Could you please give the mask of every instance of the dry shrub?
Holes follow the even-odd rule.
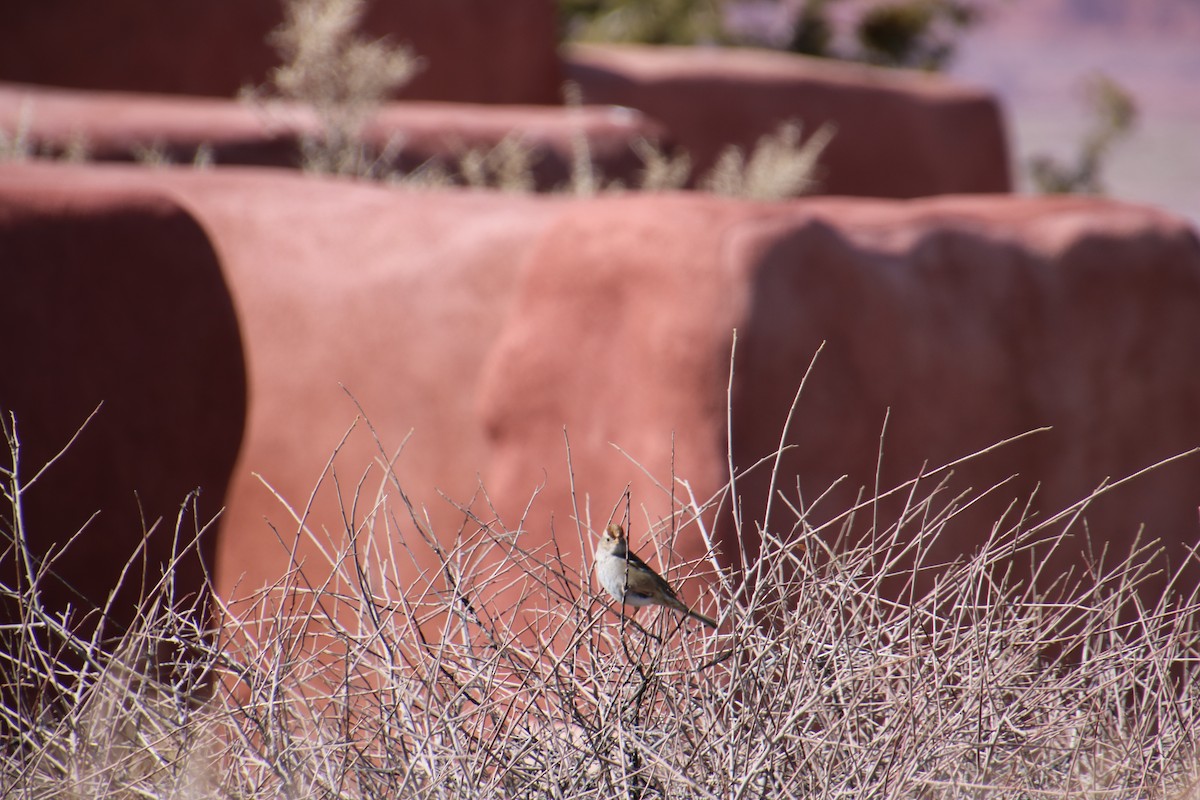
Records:
[[[1114,147],[1132,134],[1137,122],[1138,108],[1133,96],[1117,82],[1103,73],[1093,73],[1081,85],[1083,98],[1086,104],[1089,126],[1071,163],[1046,154],[1035,155],[1029,162],[1029,173],[1036,191],[1047,194],[1062,194],[1069,193],[1102,195],[1106,193],[1102,174]]]
[[[388,153],[373,153],[364,141],[363,132],[384,101],[412,78],[421,64],[409,48],[396,47],[383,40],[363,40],[356,32],[366,8],[366,0],[285,0],[283,23],[267,39],[277,49],[284,64],[272,71],[267,95],[299,102],[311,109],[317,119],[318,131],[301,137],[302,166],[307,171],[342,175],[377,176],[390,159]],[[264,103],[265,98],[248,91],[247,98]]]
[[[492,149],[487,151],[476,149],[469,150],[459,157],[459,171],[466,186],[474,188],[495,188],[508,192],[529,194],[535,191],[533,172],[535,158],[533,150],[523,143],[519,135],[514,133],[505,137]]]
[[[378,488],[331,473],[322,478],[345,488],[345,545],[318,568],[296,568],[261,593],[259,613],[227,610],[219,639],[185,626],[167,574],[143,606],[143,623],[107,652],[32,614],[27,624],[45,626],[41,649],[9,647],[14,631],[5,631],[4,683],[53,680],[60,691],[5,710],[1,794],[19,797],[416,797],[602,797],[1153,798],[1185,791],[1195,772],[1200,715],[1196,596],[1186,591],[1147,605],[1136,592],[1138,577],[1156,566],[1148,550],[1136,551],[1056,600],[1007,567],[1013,552],[1062,537],[1079,519],[1072,513],[1034,527],[1021,520],[999,523],[978,552],[942,569],[936,590],[907,604],[887,601],[875,590],[907,553],[919,556],[969,497],[948,497],[935,472],[898,489],[910,499],[898,522],[873,531],[862,546],[827,550],[837,531],[812,529],[799,511],[790,530],[746,532],[762,538],[762,555],[737,577],[720,570],[700,608],[722,621],[711,635],[659,608],[628,619],[592,588],[588,564],[560,555],[574,543],[590,553],[590,536],[581,528],[558,532],[558,548],[527,550],[518,527],[471,515],[459,532],[432,531],[407,501],[381,441]],[[673,494],[685,499],[657,533],[666,546],[672,535],[709,537],[701,512],[716,499],[696,500],[687,482],[676,479]],[[55,674],[50,653],[63,644],[88,649],[88,667],[68,677]],[[182,640],[187,664],[145,669],[149,654]],[[400,585],[397,565],[408,559],[438,565],[417,585]],[[521,588],[523,613],[494,601],[496,586]],[[0,588],[37,609],[36,582]],[[670,570],[672,583],[717,562]],[[870,498],[841,518],[870,514]],[[297,535],[316,537],[298,513]],[[224,676],[214,687],[205,682],[212,669]]]
[[[818,183],[816,176],[818,158],[832,139],[836,128],[829,124],[823,125],[801,145],[801,127],[795,123],[784,123],[775,132],[762,136],[748,157],[737,147],[731,145],[722,151],[712,169],[700,182],[702,188],[715,194],[757,200],[779,200],[811,193],[816,190]]]
[[[152,526],[145,536],[174,535],[173,562],[159,565],[160,573],[143,573],[143,556],[132,556],[123,577],[147,587],[132,628],[119,632],[107,623],[109,608],[54,609],[43,601],[43,585],[54,584],[55,562],[72,556],[73,536],[64,538],[53,555],[45,559],[31,548],[22,511],[22,496],[42,472],[19,470],[20,444],[15,420],[9,417],[2,426],[8,446],[8,463],[0,466],[3,497],[0,598],[5,624],[0,625],[0,797],[75,799],[211,796],[205,777],[211,752],[208,713],[200,703],[210,690],[215,651],[211,634],[196,623],[207,617],[204,596],[183,596],[175,584],[174,561],[186,557],[205,529],[183,530],[184,519],[195,518],[195,496],[187,499],[169,535]]]
[[[12,131],[0,129],[0,163],[11,162],[21,163],[33,159],[37,154],[37,146],[30,135],[33,119],[32,105],[28,102],[24,102],[21,107],[16,123]]]
[[[696,177],[696,184],[701,190],[728,197],[752,200],[782,200],[816,192],[820,186],[818,160],[836,133],[836,126],[826,123],[806,140],[802,140],[802,127],[797,121],[785,121],[771,132],[761,137],[748,154],[735,144],[727,146],[707,173]],[[566,192],[581,196],[593,196],[602,191],[665,191],[685,188],[693,177],[692,158],[687,152],[667,152],[657,143],[643,139],[633,142],[633,149],[644,165],[638,184],[631,187],[606,179],[595,166],[583,127],[579,125],[575,129],[572,141],[571,180]],[[568,110],[582,107],[581,91],[575,83],[568,83],[563,89]]]
[[[87,161],[90,156],[89,144],[85,135],[78,131],[74,132],[62,146],[54,146],[39,140],[33,134],[34,104],[27,100],[21,104],[14,127],[11,131],[0,127],[0,163],[22,163],[37,159],[59,160],[69,163],[81,163]]]
[[[244,98],[275,117],[285,118],[296,110],[271,105],[272,97],[309,109],[317,120],[317,132],[301,135],[301,165],[306,171],[384,180],[392,184],[422,189],[459,185],[522,192],[533,192],[534,153],[515,132],[490,149],[472,149],[458,155],[453,164],[430,163],[406,175],[392,166],[404,142],[395,136],[378,152],[366,141],[365,130],[384,102],[417,71],[420,61],[406,48],[395,48],[383,40],[364,41],[356,34],[367,0],[284,0],[285,22],[270,37],[284,64],[273,71],[269,87],[243,92]],[[726,149],[710,173],[696,181],[703,189],[728,196],[760,200],[785,199],[817,190],[816,162],[833,135],[833,126],[824,126],[802,144],[799,124],[788,122],[762,138],[748,156],[735,146]],[[593,196],[604,190],[656,191],[683,188],[691,178],[691,161],[687,154],[667,155],[652,142],[635,142],[634,149],[646,164],[640,183],[629,187],[605,178],[594,162],[581,121],[571,138],[571,178],[562,191],[581,196]],[[580,88],[569,82],[563,90],[569,113],[582,105]]]
[[[643,191],[668,191],[682,189],[691,177],[692,169],[691,157],[686,153],[671,154],[667,152],[656,143],[645,139],[638,139],[633,144],[634,151],[642,161],[644,166],[640,183]]]

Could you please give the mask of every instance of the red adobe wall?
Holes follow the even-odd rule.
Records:
[[[94,625],[128,561],[133,565],[104,622],[110,635],[129,623],[145,583],[159,581],[164,566],[173,562],[179,602],[194,602],[215,559],[216,531],[211,527],[194,548],[191,539],[224,507],[229,479],[242,438],[247,403],[243,341],[220,260],[206,232],[183,205],[160,188],[111,184],[88,191],[66,173],[0,169],[0,340],[9,343],[0,377],[0,414],[14,415],[21,445],[19,475],[24,486],[65,446],[93,412],[97,411],[65,453],[30,486],[22,499],[27,548],[39,572],[43,610],[54,615],[72,610],[71,620]],[[10,540],[0,548],[1,581],[11,588],[30,585]],[[28,610],[0,603],[0,623],[7,627]],[[180,507],[195,490],[195,506]],[[10,467],[6,443],[1,465]]]
[[[1200,243],[1188,225],[1161,211],[1096,199],[993,196],[900,201],[821,198],[769,205],[681,194],[590,199],[519,197],[480,192],[407,192],[265,170],[147,170],[130,167],[7,165],[0,170],[4,192],[41,210],[42,241],[70,228],[74,207],[157,192],[188,212],[154,212],[147,232],[108,240],[102,226],[45,264],[110,251],[102,262],[127,283],[99,281],[101,303],[89,306],[88,293],[47,304],[73,282],[49,282],[13,308],[80,310],[27,321],[9,334],[51,327],[99,350],[65,349],[54,371],[37,347],[4,374],[8,389],[90,399],[58,389],[83,375],[116,376],[102,396],[130,403],[149,390],[156,408],[191,410],[120,437],[134,462],[153,465],[152,475],[117,475],[104,498],[60,489],[76,517],[123,500],[122,488],[163,478],[190,483],[186,454],[235,440],[236,415],[216,415],[206,427],[176,431],[172,425],[219,409],[206,399],[215,387],[237,401],[240,355],[245,358],[247,425],[221,524],[215,576],[223,597],[248,598],[289,571],[293,543],[315,582],[329,566],[323,548],[345,545],[343,512],[360,481],[366,487],[354,523],[386,497],[389,524],[364,530],[358,545],[399,556],[393,590],[420,590],[439,571],[396,491],[383,486],[378,459],[395,457],[397,477],[422,523],[447,540],[478,533],[477,523],[445,498],[465,503],[486,523],[498,515],[529,551],[553,543],[568,562],[585,566],[592,539],[572,516],[598,529],[631,485],[636,539],[671,511],[664,486],[676,472],[702,501],[721,492],[728,464],[726,420],[732,421],[733,465],[742,472],[775,448],[796,387],[818,346],[826,342],[789,431],[778,486],[812,499],[847,475],[809,521],[816,525],[845,509],[862,486],[875,487],[880,432],[888,415],[880,482],[884,488],[1043,424],[1053,429],[957,468],[950,489],[983,488],[1020,476],[951,521],[930,561],[971,552],[1010,502],[1041,486],[1031,510],[1045,520],[1097,486],[1200,444]],[[1174,563],[1197,538],[1200,462],[1195,456],[1133,482],[1085,511],[1091,536],[1121,555],[1139,530],[1163,540]],[[196,317],[162,263],[204,264],[211,283],[214,251],[237,317],[238,351],[191,339]],[[746,531],[795,523],[780,503],[765,521],[765,472],[738,479]],[[707,513],[727,564],[739,549],[726,505]],[[136,347],[193,354],[152,370],[116,365],[152,363]],[[695,559],[705,546],[692,527],[675,542],[681,556]],[[1064,545],[1050,572],[1080,564],[1078,536]],[[739,332],[730,413],[726,415],[731,330]],[[162,461],[154,449],[172,436],[193,437],[170,447],[184,462]],[[88,470],[105,470],[114,459],[104,450],[87,454]],[[360,411],[383,439],[385,457],[362,422],[342,441]],[[509,613],[512,597],[499,579],[495,607]],[[564,425],[570,437],[576,504],[567,471]],[[885,525],[899,509],[886,503],[878,510]],[[38,193],[52,190],[59,199],[37,206]],[[306,535],[273,489],[303,518]]]
[[[998,104],[991,94],[933,74],[879,68],[763,50],[589,45],[568,47],[564,52],[568,78],[581,86],[584,102],[629,105],[662,122],[678,144],[693,155],[697,174],[708,170],[727,143],[751,150],[759,138],[790,119],[801,122],[805,138],[826,122],[837,126],[837,133],[821,159],[821,194],[904,198],[938,194],[1006,192],[1011,190],[1006,137]]]
[[[107,0],[102,7],[86,0],[41,0],[8,4],[0,30],[0,80],[38,83],[92,89],[128,90],[232,97],[244,84],[261,84],[279,59],[264,38],[283,20],[280,0]],[[425,60],[425,69],[402,91],[405,98],[494,103],[556,103],[562,78],[557,55],[557,15],[553,0],[405,0],[373,3],[364,20],[364,35],[410,44]]]
[[[807,523],[817,527],[852,507],[860,490],[888,489],[1006,439],[1048,425],[1053,429],[957,466],[936,508],[970,487],[979,492],[1010,480],[951,520],[923,563],[937,564],[975,550],[1015,499],[1021,509],[1035,489],[1034,520],[1045,521],[1098,487],[1200,445],[1200,241],[1184,221],[1157,210],[1096,199],[989,196],[896,201],[814,198],[766,207],[697,196],[611,198],[573,206],[542,236],[530,261],[509,323],[487,364],[480,407],[494,446],[484,481],[506,520],[520,519],[533,542],[554,526],[566,548],[578,541],[574,509],[598,532],[631,486],[635,542],[670,515],[671,475],[687,480],[698,501],[721,500],[705,514],[726,565],[737,566],[741,549],[723,491],[730,462],[740,474],[777,450],[796,390],[819,347],[825,343],[794,414],[776,485],[795,507],[812,502],[846,476],[811,512]],[[1173,568],[1199,539],[1200,457],[1195,455],[1132,482],[1089,506],[1040,579],[1048,582],[1081,565],[1085,521],[1097,551],[1109,545],[1108,565],[1127,554],[1136,537],[1163,540]],[[770,469],[761,467],[737,480],[748,554],[754,558],[757,525],[787,532],[798,519],[780,498],[766,519]],[[694,527],[685,527],[674,544],[681,560],[701,559],[707,549]],[[881,530],[900,517],[906,492],[878,506]],[[1142,585],[1150,597],[1164,585],[1161,573]],[[1022,553],[1015,575],[1029,578],[1029,553]],[[564,426],[570,434],[573,473],[567,474]],[[729,376],[733,329],[738,339],[732,386]],[[935,573],[927,572],[916,588],[928,590]],[[859,534],[877,510],[857,518]],[[839,524],[822,534],[836,540]]]
[[[299,166],[302,161],[300,139],[322,130],[311,111],[292,103],[277,103],[256,107],[233,99],[125,92],[84,91],[34,85],[0,83],[0,131],[21,132],[36,154],[61,158],[80,145],[92,161],[133,161],[142,153],[157,151],[174,163],[191,163],[202,147],[215,165]],[[532,189],[547,191],[562,187],[571,180],[574,147],[579,136],[586,138],[592,166],[607,180],[635,186],[644,165],[633,146],[646,138],[669,146],[665,128],[634,109],[607,107],[519,106],[403,100],[384,104],[362,134],[366,145],[381,159],[380,172],[396,169],[408,174],[436,163],[457,176],[461,158],[469,151],[488,154],[507,138],[530,155]]]

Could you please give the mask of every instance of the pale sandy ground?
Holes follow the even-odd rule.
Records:
[[[1010,30],[988,30],[986,25],[967,39],[950,74],[996,91],[1005,105],[1020,187],[1029,189],[1027,162],[1033,154],[1046,153],[1063,157],[1075,155],[1087,123],[1079,87],[1088,74],[1101,70],[1132,93],[1140,108],[1139,124],[1132,137],[1117,146],[1104,174],[1109,196],[1163,207],[1184,215],[1200,228],[1200,36],[1191,31],[1130,35],[1091,31],[1076,33],[1060,30],[1052,35]]]

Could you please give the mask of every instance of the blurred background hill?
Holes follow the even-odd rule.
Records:
[[[1088,126],[1082,89],[1089,76],[1102,72],[1123,87],[1135,101],[1139,113],[1131,137],[1115,146],[1105,164],[1103,179],[1108,195],[1171,209],[1200,224],[1200,0],[1005,0],[991,6],[985,19],[965,33],[948,73],[988,87],[1002,97],[1008,118],[1018,178],[1023,188],[1029,188],[1028,161],[1036,154],[1048,154],[1065,160],[1073,157]]]

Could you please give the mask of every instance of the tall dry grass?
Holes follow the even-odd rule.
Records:
[[[867,544],[832,552],[799,511],[790,530],[744,532],[762,538],[762,555],[737,577],[720,569],[700,607],[723,622],[711,635],[660,609],[627,618],[591,586],[589,562],[561,556],[575,544],[590,552],[585,532],[560,531],[559,548],[528,550],[518,530],[481,517],[457,531],[432,531],[410,505],[380,441],[381,484],[348,483],[343,546],[317,568],[295,568],[258,597],[265,615],[222,609],[223,630],[205,631],[192,624],[167,570],[145,599],[139,623],[113,644],[81,640],[40,609],[36,574],[0,586],[0,592],[27,610],[20,626],[3,630],[0,675],[10,700],[4,711],[0,795],[23,798],[286,798],[463,797],[1146,798],[1184,796],[1196,773],[1200,712],[1198,608],[1193,586],[1152,603],[1137,594],[1137,577],[1156,564],[1145,549],[1090,575],[1071,599],[1054,599],[1005,566],[1014,551],[1062,534],[1061,528],[999,523],[978,552],[942,569],[936,590],[907,604],[883,600],[876,589],[903,552],[919,554],[969,497],[948,498],[936,483],[902,487],[910,499],[900,521],[872,531]],[[678,513],[658,534],[707,537],[702,503],[677,479]],[[398,564],[413,558],[437,565],[416,586],[398,583]],[[87,653],[86,666],[63,675],[54,657],[63,647]],[[521,587],[523,613],[495,602],[496,586]],[[4,470],[6,502],[16,508],[23,490],[15,467]],[[28,536],[17,513],[5,545],[19,554]],[[180,662],[151,668],[152,654],[173,652]],[[669,571],[673,583],[717,561]]]

